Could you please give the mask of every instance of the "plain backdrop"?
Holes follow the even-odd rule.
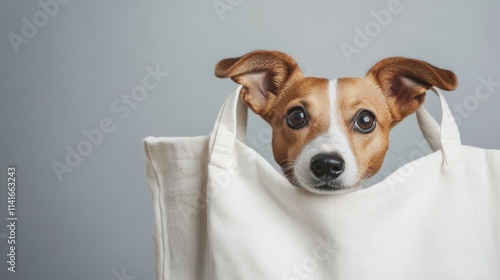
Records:
[[[222,0],[218,1],[114,0],[103,1],[5,0],[0,3],[0,227],[0,279],[94,279],[109,280],[154,279],[154,261],[152,237],[153,211],[146,183],[142,139],[147,136],[192,136],[209,134],[222,101],[237,87],[232,81],[214,78],[214,66],[220,59],[239,56],[256,49],[282,50],[294,57],[307,75],[331,78],[363,75],[376,61],[389,56],[404,56],[421,59],[456,73],[460,83],[458,90],[444,93],[459,123],[463,144],[494,149],[500,149],[500,36],[499,1],[488,0],[472,1],[393,0],[373,1]],[[390,148],[384,166],[374,180],[380,180],[403,164],[428,151],[413,115],[392,131]],[[12,164],[17,167],[17,197],[16,273],[7,272],[7,167]],[[254,137],[251,146],[272,162],[268,124],[250,113],[249,137]],[[437,98],[429,94],[425,105],[435,117],[440,118]],[[141,91],[144,80],[157,85]],[[79,150],[85,155],[79,160],[70,152]],[[94,135],[94,144],[87,140],[86,134]],[[58,179],[54,166],[64,171]],[[155,81],[150,71],[161,72]],[[94,132],[104,124],[106,132]],[[342,50],[347,47],[352,53],[348,55]],[[490,79],[490,86],[480,86]],[[134,93],[138,100],[130,99]]]

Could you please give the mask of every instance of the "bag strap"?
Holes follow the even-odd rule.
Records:
[[[243,142],[245,142],[247,122],[247,106],[239,99],[242,86],[240,85],[235,92],[228,97],[221,108],[212,133],[209,144],[210,157],[209,164],[216,166],[223,169],[228,169],[230,164],[234,144],[236,140]]]
[[[431,88],[439,98],[442,112],[441,126],[439,126],[435,119],[431,116],[427,110],[422,105],[417,111],[417,120],[424,136],[433,151],[441,150],[442,152],[444,163],[448,166],[461,161],[462,157],[461,148],[461,143],[459,131],[450,109],[445,99],[440,90],[435,87]]]

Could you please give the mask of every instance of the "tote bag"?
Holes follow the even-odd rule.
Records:
[[[219,114],[212,134],[208,136],[181,138],[149,137],[144,140],[148,183],[154,207],[154,234],[157,280],[174,279],[380,279],[500,279],[500,151],[480,149],[461,145],[458,129],[444,98],[437,89],[433,89],[439,98],[443,114],[440,127],[424,109],[418,110],[418,118],[425,137],[436,151],[401,167],[382,181],[368,188],[341,195],[316,195],[293,186],[260,155],[244,144],[247,112],[245,105],[239,99],[240,86],[225,102]]]

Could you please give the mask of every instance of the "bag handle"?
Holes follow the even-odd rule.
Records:
[[[441,127],[439,126],[435,119],[431,116],[427,110],[422,105],[417,111],[417,120],[424,136],[433,151],[441,150],[442,152],[444,163],[448,166],[461,161],[462,157],[461,148],[461,143],[459,131],[450,109],[445,99],[440,90],[433,86],[432,90],[439,97],[442,113]]]
[[[247,122],[247,106],[241,101],[240,96],[241,84],[233,94],[232,94],[226,99],[219,112],[209,143],[210,159],[209,164],[216,166],[223,169],[228,169],[230,164],[234,144],[236,139],[242,142],[245,142]]]

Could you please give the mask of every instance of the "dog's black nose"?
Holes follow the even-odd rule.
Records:
[[[318,154],[312,158],[310,164],[310,168],[313,173],[317,178],[322,179],[335,179],[341,175],[344,170],[345,164],[344,160],[337,154]]]

